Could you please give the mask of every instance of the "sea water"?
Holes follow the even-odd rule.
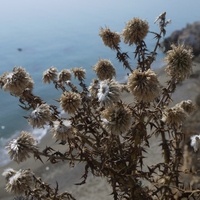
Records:
[[[29,0],[5,1],[1,0],[0,13],[0,76],[7,71],[12,71],[14,66],[21,66],[29,72],[35,82],[33,94],[40,96],[45,101],[50,104],[56,104],[56,100],[61,95],[61,91],[57,91],[52,84],[48,85],[42,84],[42,72],[52,66],[56,67],[59,71],[64,68],[69,69],[76,67],[83,67],[86,71],[86,84],[89,84],[92,79],[95,75],[92,68],[99,59],[109,59],[114,65],[117,71],[117,80],[121,80],[125,77],[127,72],[117,60],[115,52],[104,46],[99,35],[100,28],[108,27],[114,31],[121,32],[128,21],[134,17],[138,17],[147,20],[150,26],[150,31],[159,32],[159,27],[154,22],[157,16],[166,10],[167,18],[173,21],[166,29],[168,37],[175,29],[182,29],[188,23],[198,21],[200,17],[197,2],[194,6],[191,1],[183,0],[150,0],[152,1],[142,0],[138,1],[134,0],[103,0],[99,1],[89,0],[44,0],[40,1],[34,0]],[[32,112],[21,109],[18,105],[18,98],[12,96],[7,92],[0,90],[0,165],[5,165],[9,160],[5,148],[6,144],[12,139],[17,137],[22,130],[28,130],[39,140],[47,133],[47,129],[32,129],[23,116],[27,116]],[[131,62],[133,69],[135,64],[133,58],[134,46],[128,47],[122,43],[121,46],[123,51],[128,51],[131,58]],[[149,34],[146,38],[146,42],[149,50],[152,51],[155,43],[154,35]],[[153,68],[158,68],[162,66],[163,52],[158,52],[157,60],[153,63]]]

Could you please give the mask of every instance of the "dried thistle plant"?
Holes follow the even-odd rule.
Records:
[[[85,85],[86,70],[82,68],[63,69],[59,73],[56,68],[52,67],[43,72],[43,83],[53,83],[56,89],[61,90],[61,95],[58,101],[61,108],[67,115],[63,116],[57,106],[49,105],[40,98],[32,93],[33,87],[33,82],[28,73],[22,67],[14,68],[12,73],[6,72],[0,78],[0,87],[19,97],[22,109],[31,110],[31,114],[26,118],[32,127],[42,127],[47,124],[53,136],[60,145],[65,145],[65,153],[49,146],[41,150],[30,133],[24,132],[18,138],[11,141],[7,147],[11,159],[20,162],[24,161],[32,154],[38,160],[54,163],[68,161],[72,167],[80,162],[85,164],[85,170],[80,184],[84,184],[89,174],[104,177],[112,187],[113,200],[147,199],[154,200],[182,199],[186,197],[196,199],[200,197],[200,190],[186,190],[184,181],[180,177],[185,175],[182,169],[184,156],[181,144],[185,136],[183,125],[195,108],[191,100],[182,101],[171,108],[172,94],[176,88],[177,83],[188,77],[192,71],[192,51],[181,45],[172,45],[172,49],[167,54],[165,60],[167,64],[166,71],[170,78],[165,87],[160,85],[156,74],[150,66],[155,59],[162,36],[166,34],[166,27],[169,23],[165,12],[158,16],[155,22],[159,24],[159,34],[149,30],[149,24],[144,20],[135,17],[127,23],[121,35],[106,28],[101,28],[99,34],[105,45],[115,51],[117,60],[130,71],[127,84],[121,85],[115,80],[116,70],[112,63],[106,59],[101,59],[92,67],[96,74],[89,87]],[[3,174],[6,181],[6,191],[21,195],[18,199],[50,199],[59,200],[63,199],[74,200],[73,196],[67,192],[58,193],[59,184],[56,188],[51,188],[49,184],[36,177],[30,170],[22,169],[18,171],[8,168]],[[145,154],[151,147],[151,141],[157,136],[161,142],[156,148],[161,148],[160,153],[163,158],[152,165],[146,165],[145,160]],[[135,49],[133,58],[137,61],[136,69],[129,62],[131,56],[121,50],[119,45],[121,41]],[[153,50],[149,52],[144,40],[147,34],[153,34],[155,38],[155,45]],[[196,153],[200,148],[199,135],[194,135],[191,139],[190,145]],[[124,102],[121,94],[124,90],[129,94],[132,100],[131,105]],[[79,82],[79,86],[73,84],[72,73]]]

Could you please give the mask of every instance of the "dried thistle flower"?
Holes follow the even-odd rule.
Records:
[[[37,141],[35,139],[30,133],[23,131],[22,131],[20,135],[17,139],[13,139],[13,140],[9,142],[8,146],[6,146],[6,148],[11,159],[19,163],[24,161],[31,156],[29,154],[37,151],[38,147],[36,145]]]
[[[64,121],[55,121],[52,130],[51,128],[51,133],[53,133],[53,137],[57,139],[55,140],[59,140],[64,142],[69,138],[73,138],[75,133],[76,133],[76,129],[72,127],[71,122],[70,120],[66,120]]]
[[[148,71],[143,71],[143,72],[136,69],[136,70],[133,71],[128,78],[127,86],[130,92],[135,96],[136,100],[140,101],[149,102],[153,101],[154,99],[158,97],[160,92],[160,88],[158,80],[156,74],[150,69],[146,70]]]
[[[3,91],[8,91],[13,95],[20,96],[26,88],[29,88],[32,92],[34,82],[33,81],[31,77],[26,71],[25,69],[20,66],[18,67],[14,67],[12,72],[8,73],[9,72],[4,73],[0,78],[0,86],[5,90]]]
[[[107,46],[111,48],[112,49],[116,49],[118,46],[121,40],[120,41],[120,37],[119,33],[110,31],[110,29],[109,28],[105,28],[104,30],[102,27],[99,34],[103,41],[105,46]]]
[[[199,150],[200,144],[200,135],[193,135],[194,136],[191,136],[190,140],[192,141],[190,143],[191,147],[193,147],[195,153],[196,152]]]
[[[195,106],[191,100],[188,100],[184,101],[179,102],[181,103],[176,104],[176,106],[180,106],[185,112],[189,114],[193,112],[195,108]]]
[[[100,80],[111,79],[114,77],[116,77],[116,72],[114,67],[110,61],[106,59],[100,59],[93,68],[93,69],[97,75],[97,76]]]
[[[9,180],[12,176],[16,174],[17,171],[11,168],[6,168],[8,169],[5,169],[2,175],[5,177],[6,181],[10,181]]]
[[[112,134],[117,135],[125,132],[130,129],[132,118],[131,110],[124,104],[120,104],[120,103],[109,107],[108,107],[101,113],[103,118],[102,120],[103,122],[103,126]]]
[[[77,78],[78,78],[79,81],[83,81],[85,78],[85,76],[86,70],[81,68],[82,67],[78,68],[72,68],[72,72],[74,73],[74,77]]]
[[[5,188],[7,192],[17,194],[22,194],[30,190],[31,187],[34,183],[33,173],[28,169],[24,170],[20,169],[19,171],[16,171],[12,169],[8,169],[4,171],[2,175],[6,178],[6,188]],[[9,175],[13,174],[12,175],[12,176]]]
[[[57,70],[58,72],[57,68],[53,67],[50,68],[43,72],[43,78],[42,79],[44,83],[50,83],[50,82],[55,80],[57,76]]]
[[[115,102],[118,102],[120,99],[120,86],[117,82],[112,79],[113,80],[106,79],[108,80],[101,81],[100,84],[100,88],[98,90],[97,96],[101,106],[108,106]]]
[[[60,102],[61,106],[65,112],[69,112],[67,113],[71,114],[75,113],[76,109],[81,105],[81,97],[79,93],[65,91],[61,96],[60,98]]]
[[[125,43],[130,45],[135,44],[137,44],[145,38],[148,32],[149,28],[148,22],[144,20],[138,18],[134,18],[128,22],[122,33],[123,38],[124,36],[124,41]]]
[[[36,109],[32,111],[32,112],[29,116],[28,118],[27,116],[28,123],[34,127],[38,127],[40,128],[44,126],[47,122],[51,121],[52,117],[52,109],[51,111],[50,106],[44,103],[40,105],[37,105]]]
[[[191,48],[187,49],[183,46],[185,45],[180,45],[176,46],[173,44],[171,45],[172,49],[167,52],[167,55],[164,60],[167,64],[167,66],[165,70],[170,77],[174,78],[178,81],[182,81],[186,78],[188,78],[192,71],[192,59],[193,57]]]
[[[71,80],[71,72],[69,70],[65,69],[63,69],[58,75],[58,81],[63,82]]]
[[[91,96],[94,98],[98,97],[97,96],[98,91],[99,87],[99,80],[97,79],[93,79],[89,87],[88,88],[89,91]]]
[[[178,127],[183,123],[187,116],[187,113],[179,106],[175,105],[174,107],[170,108],[166,108],[163,113],[162,121],[169,125],[173,126]]]

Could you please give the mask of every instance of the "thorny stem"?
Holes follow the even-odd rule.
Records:
[[[62,157],[55,156],[50,154],[50,155],[46,153],[38,151],[36,151],[37,152],[34,152],[35,157],[36,155],[36,159],[40,156],[44,156],[44,157],[52,159],[52,158],[56,160],[60,160],[65,161],[63,160],[70,161],[73,159],[64,156]],[[81,161],[86,161],[86,160],[75,158],[73,158],[74,161],[83,162]]]
[[[117,52],[117,57],[120,62],[123,62],[123,66],[124,64],[125,68],[130,69],[128,70],[132,73],[133,70],[131,68],[128,61],[127,60],[126,55],[125,57],[125,53],[121,53],[120,48],[121,47],[116,46],[113,42],[113,45],[115,48]]]
[[[168,87],[163,89],[164,93],[162,97],[156,106],[156,108],[160,107],[162,103],[162,107],[170,98],[171,100],[171,98],[169,94],[171,94],[175,91],[176,85],[175,79],[173,77],[169,82]]]
[[[167,165],[170,161],[170,152],[167,142],[165,135],[165,132],[163,131],[161,131],[162,143],[162,147],[164,151],[164,158],[166,164],[167,162]]]
[[[155,46],[150,59],[149,62],[149,66],[152,64],[155,59],[157,49],[160,45],[160,42],[161,36],[163,32],[162,29],[159,34],[158,34],[154,32],[149,31],[151,32],[150,33],[156,34],[157,38],[158,38]]]

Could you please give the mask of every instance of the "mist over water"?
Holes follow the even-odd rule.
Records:
[[[43,71],[52,66],[56,67],[59,71],[65,68],[81,67],[85,68],[87,72],[86,76],[87,78],[86,82],[88,85],[94,76],[92,66],[101,58],[109,59],[113,63],[117,70],[117,80],[123,79],[127,72],[115,58],[115,52],[104,46],[98,34],[101,27],[108,26],[111,30],[121,32],[125,26],[125,23],[134,17],[138,17],[147,20],[149,23],[151,31],[159,32],[159,28],[154,22],[157,16],[161,13],[167,11],[167,19],[172,19],[172,23],[167,28],[166,38],[175,30],[184,28],[187,23],[192,23],[199,20],[199,5],[196,1],[194,6],[190,1],[184,0],[168,1],[154,0],[149,1],[143,0],[138,1],[134,0],[118,1],[120,0],[103,0],[99,1],[89,0],[44,0],[40,1],[26,0],[18,0],[16,1],[5,1],[1,2],[0,15],[0,24],[1,28],[0,35],[0,76],[7,71],[12,71],[14,66],[21,66],[29,72],[35,83],[34,90],[34,94],[42,97],[47,103],[56,104],[54,100],[59,98],[61,91],[57,91],[52,84],[48,85],[42,84],[42,75]],[[1,149],[0,159],[6,160],[4,147],[10,139],[16,137],[23,130],[31,130],[39,140],[46,134],[46,130],[38,129],[33,130],[28,125],[26,119],[22,116],[28,116],[31,111],[22,110],[18,105],[18,98],[13,97],[7,92],[0,91],[0,151]],[[153,49],[154,42],[153,35],[148,35],[146,41],[149,50]],[[161,67],[162,63],[163,54],[159,52],[157,59],[153,66],[155,68]],[[122,50],[130,52],[130,57],[133,57],[134,47],[128,47],[122,43]],[[130,61],[134,66],[134,60]]]

